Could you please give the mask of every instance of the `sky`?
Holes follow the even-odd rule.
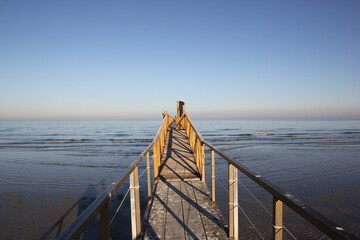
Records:
[[[0,0],[0,120],[107,120],[130,119],[159,119],[163,110],[168,110],[170,114],[175,114],[176,101],[181,100],[186,103],[186,109],[194,119],[360,119],[360,1],[306,0],[301,1],[275,0],[229,1],[209,0],[153,1],[33,0]]]

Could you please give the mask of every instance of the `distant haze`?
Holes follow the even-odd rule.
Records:
[[[107,120],[130,119],[161,119],[162,110],[168,110],[174,116],[177,99],[184,101],[193,119],[360,119],[360,1],[245,1],[105,1],[85,1],[0,1],[0,120]]]

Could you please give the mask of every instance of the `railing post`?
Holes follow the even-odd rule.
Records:
[[[216,200],[216,190],[215,179],[216,181],[215,174],[215,155],[214,150],[211,149],[211,160],[212,176],[212,195],[211,193],[212,201],[215,202]]]
[[[197,150],[198,152],[198,156],[199,168],[202,174],[202,161],[201,163],[202,158],[201,153],[202,155],[201,150],[201,143],[200,139],[197,140],[198,144]]]
[[[186,116],[186,121],[187,131],[187,135],[190,136],[190,123],[188,119],[187,118]]]
[[[197,137],[195,136],[194,151],[196,165],[198,169],[200,169],[199,158],[198,144]]]
[[[205,147],[204,143],[201,143],[201,158],[202,170],[202,174],[201,178],[204,183],[205,181]]]
[[[158,148],[158,142],[157,139],[154,143],[153,148],[153,153],[154,169],[154,178],[156,179],[158,177],[158,173],[160,162],[160,158]]]
[[[194,148],[193,141],[193,133],[191,129],[190,128],[189,135],[189,140],[190,146],[192,149],[193,150],[194,150],[193,146]]]
[[[110,239],[110,228],[109,217],[108,204],[108,200],[105,205],[104,205],[100,211],[100,215],[101,229],[102,240],[106,240]]]
[[[229,237],[235,240],[238,240],[239,235],[238,228],[238,171],[235,166],[229,163],[228,168],[228,181],[229,203]]]
[[[278,199],[274,196],[273,199],[273,239],[276,240],[282,240],[283,232],[283,203]]]
[[[147,170],[147,186],[148,198],[152,197],[151,196],[151,171],[150,166],[151,168],[150,163],[150,153],[149,150],[146,154],[146,158]]]
[[[130,195],[131,215],[131,221],[132,235],[132,239],[136,239],[140,234],[141,232],[141,228],[140,207],[140,201],[139,184],[139,180],[138,167],[137,165],[132,173],[131,172],[130,179]]]
[[[191,129],[191,134],[190,132],[191,138],[191,145],[192,143],[191,147],[194,149],[192,150],[195,150],[196,138],[195,134],[192,128]]]
[[[163,129],[161,129],[161,131],[159,135],[159,149],[161,153],[163,150]]]

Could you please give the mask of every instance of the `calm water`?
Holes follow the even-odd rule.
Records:
[[[134,160],[151,141],[162,121],[153,121],[35,122],[0,122],[0,239],[52,239],[61,231],[94,200],[99,193]],[[331,219],[341,224],[360,237],[360,121],[194,121],[205,139],[239,162],[286,190]],[[240,184],[240,203],[262,236],[267,240],[272,220],[246,190],[250,190],[267,208],[271,210],[271,199],[269,195],[240,174],[240,181],[246,188]],[[292,216],[291,211],[285,210],[285,223],[298,239],[319,238],[306,224]],[[127,238],[129,221],[127,200],[113,224],[112,229],[113,238]],[[218,204],[226,213],[226,193],[220,184],[226,184],[226,163],[217,156]],[[240,220],[244,238],[260,238],[254,228],[242,214]],[[111,203],[113,214],[127,190],[125,186]],[[96,229],[87,229],[85,238],[96,238],[98,233]],[[144,204],[146,192],[142,192]]]

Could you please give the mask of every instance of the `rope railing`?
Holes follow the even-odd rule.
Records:
[[[110,239],[110,227],[114,220],[116,215],[122,206],[129,193],[130,193],[131,223],[132,239],[136,239],[141,233],[140,202],[140,190],[139,177],[146,173],[147,173],[147,185],[148,197],[150,197],[152,192],[150,170],[150,153],[152,150],[153,156],[154,178],[158,178],[158,173],[161,163],[161,157],[164,152],[169,125],[175,120],[168,115],[165,115],[162,124],[153,140],[139,156],[112,184],[79,215],[77,219],[70,224],[58,237],[59,240],[78,239],[93,219],[100,215],[101,235],[101,239]],[[128,179],[130,180],[130,185],[128,190],[111,220],[109,216],[109,202]],[[139,165],[145,157],[146,159],[146,167],[143,172],[139,175]]]
[[[236,240],[239,236],[238,225],[238,212],[239,208],[238,197],[238,179],[237,172],[239,171],[261,187],[273,196],[273,213],[271,214],[273,219],[273,239],[278,240],[283,239],[283,229],[289,233],[294,239],[296,239],[290,231],[284,227],[283,220],[283,203],[298,215],[314,226],[319,230],[331,238],[336,239],[359,239],[345,229],[306,205],[289,193],[279,188],[257,174],[251,171],[244,166],[232,159],[204,140],[188,116],[188,114],[184,114],[178,122],[178,126],[184,129],[188,137],[196,160],[197,155],[205,156],[205,146],[211,150],[211,168],[212,172],[211,181],[211,194],[212,201],[216,202],[216,189],[215,184],[216,180],[215,171],[215,153],[228,163],[228,190],[229,200],[228,204],[229,218],[229,237]],[[205,181],[205,160],[203,156],[198,167],[200,172],[202,181]],[[201,146],[200,151],[197,147]],[[269,211],[261,204],[266,209],[267,213]]]

